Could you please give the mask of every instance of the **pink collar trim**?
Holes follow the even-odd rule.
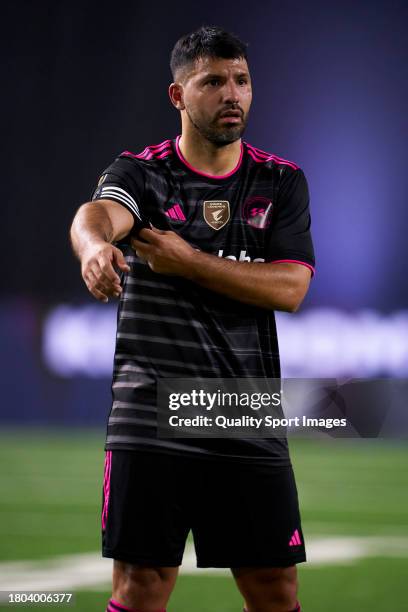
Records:
[[[240,156],[238,162],[236,166],[233,170],[226,174],[222,175],[214,175],[200,171],[193,167],[183,156],[180,149],[179,144],[180,136],[181,135],[177,136],[175,145],[177,154],[182,163],[186,165],[190,170],[200,175],[208,178],[217,179],[224,179],[229,177],[239,170],[241,165],[243,157],[244,147],[241,140],[241,149]]]

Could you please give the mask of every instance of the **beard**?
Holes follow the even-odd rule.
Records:
[[[245,115],[242,111],[242,120],[240,124],[222,125],[216,125],[220,115],[217,115],[212,121],[205,121],[204,119],[194,116],[194,113],[185,108],[188,117],[196,129],[201,135],[215,146],[222,147],[232,143],[240,139],[246,128],[248,115]]]

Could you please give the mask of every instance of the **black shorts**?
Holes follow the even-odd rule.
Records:
[[[141,565],[175,567],[181,564],[187,536],[192,529],[198,567],[286,567],[306,560],[303,535],[300,522],[297,492],[292,468],[231,461],[210,461],[203,459],[124,450],[106,451],[102,514],[102,556]]]

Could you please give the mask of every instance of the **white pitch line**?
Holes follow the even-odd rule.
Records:
[[[109,588],[111,580],[112,560],[103,558],[97,553],[84,553],[34,561],[0,562],[0,598],[3,602],[7,596],[7,591],[63,591],[75,589],[92,589],[103,586]],[[351,537],[334,536],[330,537],[310,538],[307,542],[308,563],[301,567],[308,568],[331,565],[342,565],[352,563],[364,558],[376,556],[381,557],[408,557],[408,537]],[[180,573],[188,575],[222,575],[229,574],[229,569],[197,568],[193,545],[189,544],[186,548]]]

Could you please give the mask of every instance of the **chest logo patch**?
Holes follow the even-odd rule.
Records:
[[[258,229],[265,229],[270,225],[272,216],[273,205],[271,200],[262,196],[253,196],[246,200],[243,207],[243,219],[251,226]]]
[[[204,218],[206,222],[209,226],[215,230],[219,230],[227,224],[230,218],[230,207],[228,201],[221,201],[204,201],[203,206],[203,212]]]

